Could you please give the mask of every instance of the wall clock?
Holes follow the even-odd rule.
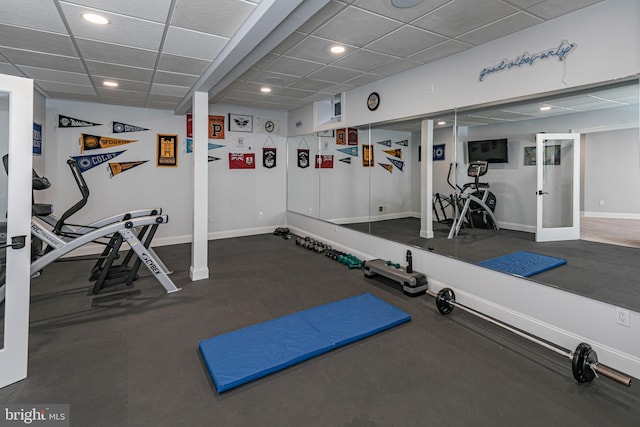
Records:
[[[377,92],[373,92],[368,96],[367,101],[367,106],[370,111],[373,111],[377,109],[380,103],[380,97],[378,93]]]

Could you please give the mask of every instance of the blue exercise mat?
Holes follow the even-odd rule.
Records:
[[[559,258],[523,251],[519,251],[499,257],[479,262],[478,265],[490,268],[496,270],[524,277],[529,277],[567,263],[566,259]]]
[[[411,316],[369,293],[367,293],[278,318],[200,341],[199,349],[218,392],[220,393],[337,348],[393,327],[411,320]]]

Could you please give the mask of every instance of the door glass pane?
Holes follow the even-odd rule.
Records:
[[[543,186],[542,192],[548,193],[544,195],[543,215],[542,228],[550,228],[573,227],[573,221],[573,140],[544,140],[544,149]]]
[[[9,94],[5,92],[0,92],[0,157],[4,156],[8,151],[9,125]],[[7,196],[7,175],[3,167],[0,167],[0,245],[5,244],[7,239],[6,234],[6,217],[8,201]],[[6,270],[6,249],[0,249],[0,348],[4,348],[4,321],[5,305],[4,301]]]

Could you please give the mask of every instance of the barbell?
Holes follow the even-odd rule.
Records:
[[[573,352],[557,347],[530,334],[524,332],[506,323],[486,315],[476,310],[466,306],[456,301],[454,291],[449,288],[443,288],[437,294],[432,291],[427,291],[427,293],[435,298],[436,306],[439,312],[443,315],[448,315],[452,313],[455,307],[459,308],[482,319],[501,327],[521,337],[538,344],[563,356],[571,360],[573,377],[580,383],[589,382],[601,375],[628,387],[631,385],[631,378],[603,364],[598,362],[597,354],[588,343],[580,343]]]

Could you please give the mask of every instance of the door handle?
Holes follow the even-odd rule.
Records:
[[[536,194],[539,195],[548,194],[548,192],[543,192],[542,190],[538,190]]]
[[[12,243],[10,244],[0,245],[0,249],[6,248],[10,247],[14,249],[20,249],[24,247],[25,247],[26,236],[24,235],[20,235],[22,236],[15,236],[11,238]]]

